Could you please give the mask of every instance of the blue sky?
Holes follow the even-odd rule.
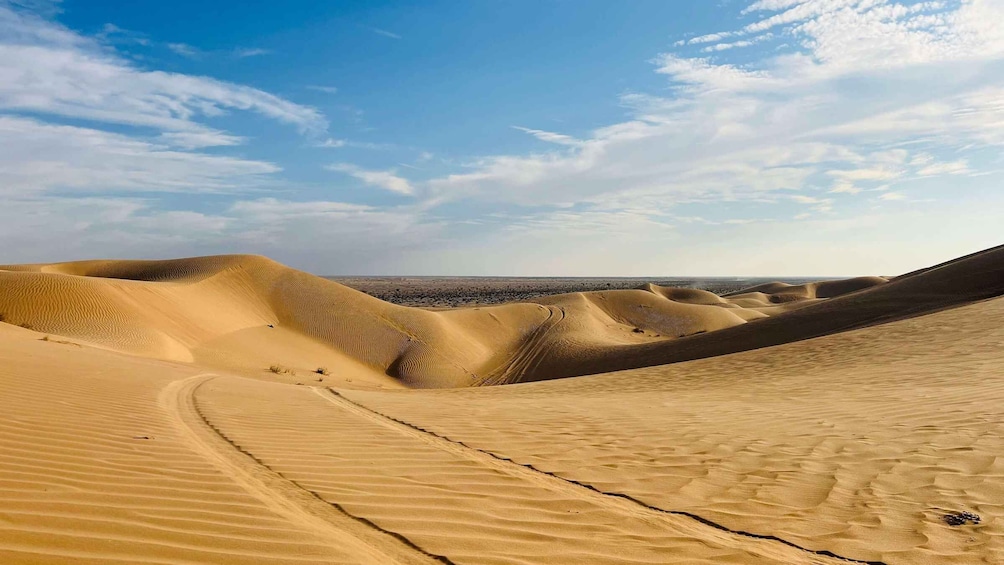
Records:
[[[1004,0],[899,1],[875,0],[412,2],[113,2],[0,0],[0,217],[1,263],[103,258],[157,258],[234,252],[259,253],[319,274],[567,275],[818,275],[895,274],[1000,243],[1004,218],[1004,27]]]

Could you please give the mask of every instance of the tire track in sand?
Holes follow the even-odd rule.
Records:
[[[863,565],[888,565],[881,561],[868,561],[836,554],[830,551],[810,549],[776,536],[732,529],[690,512],[670,510],[650,505],[627,494],[603,491],[592,485],[538,469],[531,464],[522,464],[494,453],[476,448],[402,420],[386,415],[348,398],[331,388],[315,388],[314,392],[340,408],[452,454],[468,459],[511,475],[633,517],[661,522],[664,526],[698,539],[718,542],[724,545],[739,546],[750,552],[774,558],[789,558],[791,563],[805,563],[807,557],[813,565],[837,563],[853,563]]]
[[[553,328],[565,318],[564,308],[552,306],[545,306],[548,310],[548,315],[530,334],[511,357],[497,368],[475,381],[472,386],[493,386],[518,383],[542,356],[546,343],[544,339]]]
[[[348,513],[338,505],[328,502],[277,473],[222,434],[200,411],[195,395],[199,387],[217,377],[211,374],[202,374],[170,383],[160,394],[159,403],[171,416],[189,446],[274,512],[296,525],[338,545],[359,558],[361,563],[373,563],[407,565],[452,564],[448,559],[426,552],[401,535],[385,530],[368,520]]]

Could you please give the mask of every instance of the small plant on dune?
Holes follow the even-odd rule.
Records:
[[[295,375],[295,372],[291,369],[278,364],[274,364],[269,367],[269,369],[272,373],[279,374],[288,374]]]
[[[329,373],[328,369],[324,367],[320,367],[315,370],[316,375],[317,374],[326,376],[330,374]]]

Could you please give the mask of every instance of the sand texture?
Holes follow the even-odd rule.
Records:
[[[525,303],[435,311],[396,305],[257,256],[227,256],[161,261],[104,261],[0,267],[0,563],[442,563],[503,564],[787,563],[990,564],[1004,562],[1004,297],[1004,251],[999,247],[899,277],[763,284],[727,295],[649,284],[637,288],[556,294]],[[944,515],[964,510],[980,515],[980,523],[947,524]]]

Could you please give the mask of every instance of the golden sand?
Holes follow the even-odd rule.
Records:
[[[531,303],[433,312],[391,304],[260,257],[230,256],[161,261],[101,261],[0,267],[0,563],[536,563],[974,563],[1004,563],[1004,370],[1004,250],[995,249],[897,278],[870,277],[793,286],[772,283],[724,297],[701,291],[658,287],[552,296]],[[945,513],[976,512],[981,523],[949,526]]]

